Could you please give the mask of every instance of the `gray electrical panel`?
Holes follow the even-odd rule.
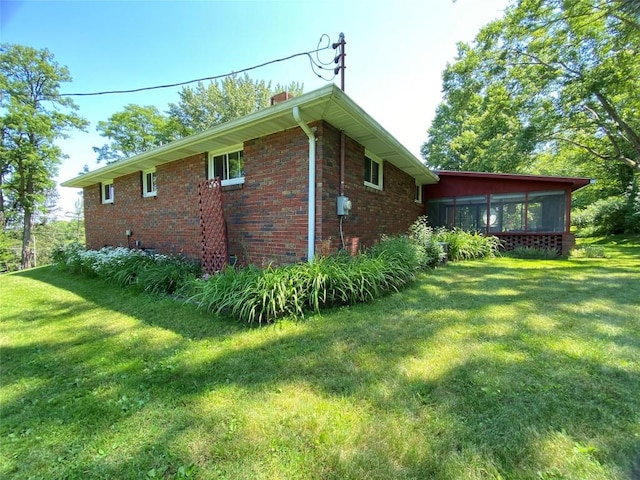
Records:
[[[338,196],[337,199],[337,215],[341,216],[345,216],[348,215],[350,210],[352,206],[351,202],[348,197],[344,196]]]

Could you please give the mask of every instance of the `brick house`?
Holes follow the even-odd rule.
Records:
[[[203,181],[216,177],[221,178],[222,201],[228,254],[243,264],[293,263],[313,258],[314,254],[334,252],[343,247],[352,252],[370,245],[383,234],[403,234],[412,222],[425,211],[422,197],[423,185],[435,184],[439,178],[334,84],[293,98],[277,98],[274,105],[246,116],[65,181],[62,186],[83,188],[87,247],[91,249],[119,245],[142,248],[199,259],[203,250],[198,187]],[[352,208],[342,217],[336,209],[344,207],[348,197]]]
[[[91,249],[119,245],[152,250],[206,261],[207,233],[201,222],[211,220],[223,234],[224,258],[233,257],[240,263],[257,265],[293,263],[343,249],[353,252],[371,245],[383,234],[403,234],[418,216],[427,214],[431,224],[482,231],[500,237],[508,250],[519,245],[555,249],[565,255],[575,242],[570,230],[571,192],[588,184],[590,179],[463,172],[432,172],[334,84],[327,86],[291,99],[285,94],[276,96],[271,107],[65,181],[62,186],[83,188],[87,247]],[[222,181],[215,184],[221,203],[218,209],[203,210],[200,200],[203,182],[216,177]]]

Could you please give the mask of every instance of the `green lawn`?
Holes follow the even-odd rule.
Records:
[[[170,299],[158,299],[61,273],[50,266],[0,277],[0,478],[129,479],[167,478],[292,479],[629,479],[640,474],[640,240],[590,241],[605,248],[609,258],[541,261],[502,258],[453,264],[426,274],[404,291],[367,305],[337,309],[296,322],[284,321],[269,327],[255,328],[208,315]]]

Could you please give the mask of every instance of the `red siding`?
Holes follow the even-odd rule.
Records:
[[[434,185],[428,185],[425,190],[426,198],[437,198],[472,195],[524,192],[563,190],[571,192],[571,183],[537,179],[484,178],[480,177],[448,177],[441,175],[438,183]]]

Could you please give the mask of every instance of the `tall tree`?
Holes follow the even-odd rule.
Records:
[[[588,158],[592,162],[622,165],[629,172],[640,173],[640,74],[640,24],[636,2],[629,0],[518,0],[508,8],[503,19],[489,24],[478,35],[474,46],[460,45],[457,61],[448,66],[443,75],[444,99],[437,112],[422,152],[429,165],[455,169],[526,171],[533,169],[537,156],[551,154],[566,161]]]
[[[181,134],[186,135],[196,133],[251,113],[270,105],[270,99],[274,94],[285,91],[295,96],[301,94],[303,90],[303,86],[294,81],[286,87],[278,84],[272,89],[271,83],[260,80],[252,80],[246,73],[242,76],[233,75],[225,78],[221,81],[214,81],[207,84],[199,82],[195,88],[186,86],[179,92],[180,102],[169,104],[169,115],[182,125]]]
[[[179,138],[181,127],[177,121],[163,114],[154,106],[141,106],[129,103],[122,111],[115,113],[106,121],[98,122],[96,129],[102,136],[107,138],[111,141],[101,147],[92,147],[98,155],[98,162],[104,161],[110,163],[135,155]]]
[[[34,215],[45,207],[47,196],[55,184],[53,180],[64,155],[58,146],[54,143],[56,139],[65,138],[68,131],[75,128],[84,129],[87,125],[86,121],[75,113],[77,107],[71,99],[59,96],[59,83],[72,81],[67,68],[58,64],[47,49],[39,50],[22,45],[1,44],[0,49],[0,128],[1,134],[0,161],[1,184],[3,193],[1,206],[4,219],[11,216],[6,214],[11,209],[22,217],[22,268],[32,267],[33,255],[31,228]]]
[[[115,113],[106,121],[100,121],[96,128],[100,135],[111,140],[108,144],[93,148],[98,155],[98,162],[103,161],[110,163],[135,155],[173,140],[205,130],[214,126],[248,114],[270,105],[270,98],[276,93],[286,91],[293,95],[302,94],[302,86],[294,82],[285,88],[277,84],[273,90],[270,83],[264,81],[252,80],[246,73],[243,77],[233,76],[206,84],[199,82],[195,88],[186,86],[179,92],[180,102],[169,104],[169,110],[166,115],[153,106],[142,106],[131,104],[125,107],[123,111]]]

